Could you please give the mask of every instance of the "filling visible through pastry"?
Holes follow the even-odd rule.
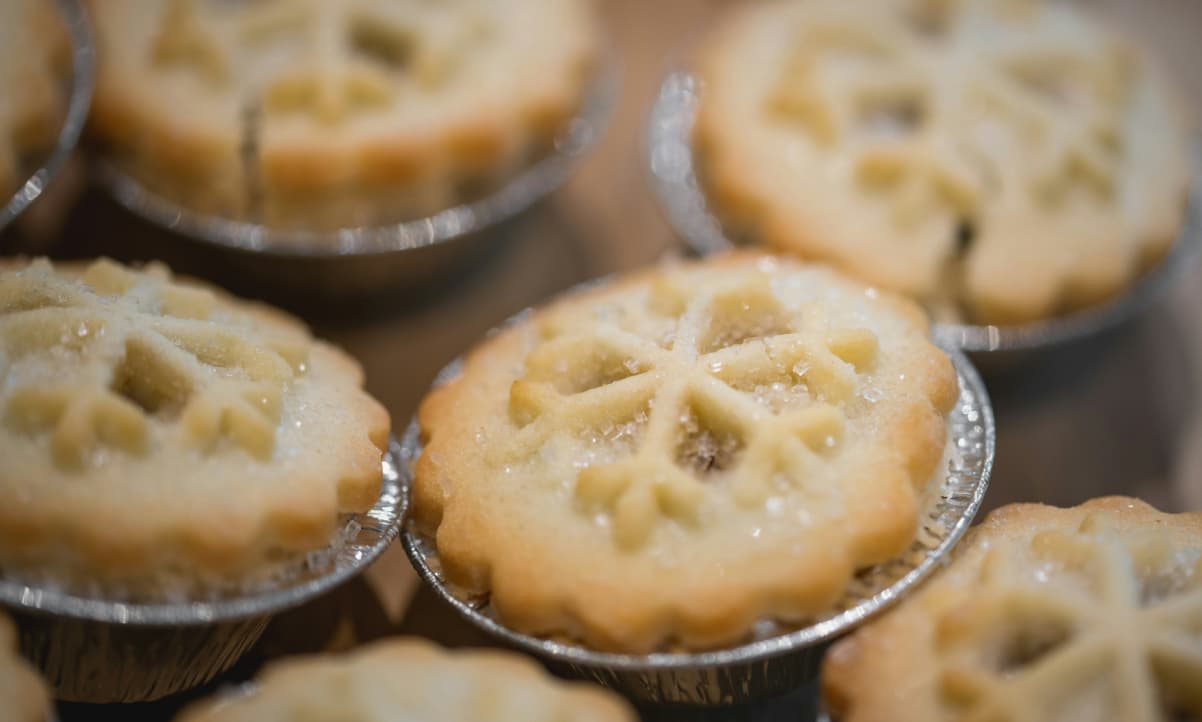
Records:
[[[977,530],[948,569],[891,613],[834,647],[823,670],[827,699],[843,722],[989,720],[1000,722],[1172,722],[1202,718],[1202,696],[1197,683],[1202,677],[1202,514],[1163,514],[1136,500],[1113,497],[1066,509],[1019,504],[995,511]]]
[[[741,11],[705,46],[701,66],[703,89],[695,133],[705,185],[730,230],[806,256],[826,259],[870,282],[914,295],[944,318],[1010,324],[1038,319],[1104,300],[1134,281],[1141,270],[1162,257],[1178,235],[1190,171],[1184,121],[1176,98],[1148,57],[1073,7],[1043,0],[857,0],[849,2],[775,2]]]
[[[209,0],[109,0],[92,3],[98,27],[100,74],[91,123],[98,137],[110,143],[114,158],[158,193],[197,209],[274,226],[318,230],[394,222],[440,210],[495,186],[548,144],[579,106],[593,50],[593,27],[586,2],[533,0],[427,2],[423,0],[256,0],[239,4]]]
[[[856,570],[901,554],[915,538],[920,499],[943,479],[937,468],[947,446],[945,415],[956,397],[956,378],[948,358],[928,342],[926,321],[914,305],[845,280],[825,270],[753,255],[731,255],[713,261],[654,269],[567,297],[494,336],[469,355],[461,376],[429,394],[418,415],[427,443],[415,469],[414,512],[423,530],[435,538],[441,567],[452,584],[487,597],[503,622],[526,633],[574,636],[597,648],[644,652],[677,642],[689,647],[715,646],[743,639],[761,618],[797,622],[829,610]]]
[[[303,326],[280,312],[231,298],[212,288],[175,281],[161,265],[137,271],[108,261],[59,268],[42,260],[0,268],[0,494],[0,572],[51,585],[109,594],[143,596],[204,593],[205,589],[269,580],[279,563],[330,544],[342,513],[367,511],[380,493],[381,455],[390,428],[386,412],[363,391],[360,368],[341,352],[311,338]]]

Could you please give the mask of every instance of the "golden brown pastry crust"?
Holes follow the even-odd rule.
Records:
[[[953,720],[989,720],[997,722],[1076,720],[1158,722],[1202,715],[1202,702],[1197,683],[1202,677],[1202,656],[1197,645],[1202,628],[1202,513],[1166,514],[1136,499],[1109,496],[1066,509],[1033,504],[1014,504],[993,512],[966,538],[951,565],[896,609],[833,646],[823,665],[823,693],[827,706],[841,722],[949,722]]]
[[[5,572],[61,584],[90,584],[110,592],[157,594],[230,582],[270,570],[273,558],[322,548],[332,540],[341,513],[367,511],[378,497],[389,427],[388,413],[363,390],[359,364],[337,349],[311,338],[302,324],[278,310],[236,299],[213,287],[173,280],[165,267],[153,264],[140,272],[109,261],[55,267],[43,260],[0,265],[0,456],[5,459],[0,475],[0,565]]]
[[[47,722],[51,719],[52,709],[49,691],[45,683],[31,667],[18,655],[16,632],[11,621],[0,612],[0,702],[0,722]]]
[[[705,191],[730,230],[802,256],[829,261],[864,280],[915,296],[941,316],[1007,324],[1039,319],[1102,301],[1125,288],[1167,252],[1183,223],[1186,190],[1191,171],[1180,101],[1146,54],[1073,7],[1041,0],[956,0],[936,4],[919,0],[821,0],[758,4],[738,9],[702,48],[699,69],[703,87],[694,134]]]
[[[915,537],[919,504],[946,446],[945,416],[956,396],[956,378],[949,359],[927,341],[927,321],[912,302],[860,286],[822,268],[747,253],[649,269],[564,297],[486,340],[467,356],[461,376],[429,394],[418,412],[426,446],[416,465],[413,502],[416,521],[436,542],[439,560],[450,581],[471,593],[486,593],[503,623],[524,633],[573,636],[598,649],[645,652],[676,644],[702,649],[745,639],[756,620],[773,618],[795,623],[824,611],[843,592],[854,570],[899,555]]]
[[[257,681],[255,690],[247,696],[202,702],[184,711],[177,722],[322,722],[335,719],[347,722],[389,722],[400,719],[421,722],[636,722],[634,712],[615,694],[580,683],[566,683],[553,678],[531,660],[512,653],[497,651],[445,651],[426,641],[415,639],[394,639],[375,643],[343,656],[321,655],[286,660],[270,665]]]
[[[588,0],[458,0],[449,3],[367,0],[328,3],[309,0],[261,0],[234,4],[213,0],[106,0],[92,3],[99,44],[100,71],[90,124],[96,136],[109,143],[122,166],[157,192],[201,210],[279,227],[325,229],[394,222],[444,209],[464,199],[465,185],[495,185],[545,149],[581,104],[597,49],[597,31]]]

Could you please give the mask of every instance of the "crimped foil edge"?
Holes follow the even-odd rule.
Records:
[[[826,644],[880,613],[947,562],[951,550],[968,529],[983,500],[994,460],[996,432],[991,403],[981,378],[962,351],[947,349],[958,376],[960,395],[950,415],[948,478],[939,494],[929,499],[917,540],[906,555],[858,574],[834,614],[806,627],[721,650],[692,653],[660,653],[633,655],[595,652],[579,645],[525,635],[506,627],[474,602],[458,597],[443,583],[432,542],[418,534],[411,521],[402,527],[401,542],[420,577],[466,620],[507,644],[540,657],[562,671],[600,683],[640,701],[658,704],[726,705],[782,694],[816,676]],[[401,438],[401,490],[407,496],[411,492],[412,468],[422,450],[419,427],[415,417]],[[432,387],[443,385],[460,374],[463,360],[456,359],[439,373]],[[874,585],[870,576],[881,575]]]
[[[540,157],[483,198],[462,203],[424,217],[397,223],[322,231],[275,229],[255,222],[236,220],[196,211],[154,192],[111,162],[101,160],[96,164],[98,177],[116,201],[126,209],[156,225],[215,246],[291,258],[327,258],[374,255],[417,249],[475,234],[520,214],[566,181],[577,164],[596,143],[607,125],[617,97],[618,75],[615,61],[604,56],[577,114],[554,139],[552,151]]]
[[[1139,313],[1160,297],[1202,254],[1202,137],[1195,140],[1194,164],[1199,170],[1191,186],[1180,233],[1166,257],[1119,295],[1105,303],[1041,321],[1011,326],[935,323],[932,333],[939,344],[972,353],[1040,351],[1076,341],[1112,328]],[[678,70],[665,77],[651,112],[645,139],[649,172],[658,198],[672,227],[694,253],[704,256],[730,249],[737,245],[727,238],[710,208],[696,173],[690,136],[700,95],[700,80],[688,70]]]
[[[400,444],[390,438],[388,450],[383,456],[381,489],[376,504],[367,513],[350,515],[346,528],[354,532],[337,545],[313,552],[318,556],[329,554],[325,559],[318,559],[292,578],[260,591],[213,600],[166,602],[131,602],[65,592],[0,577],[0,604],[19,612],[120,625],[157,627],[207,625],[268,615],[296,606],[337,586],[363,571],[395,538],[408,504],[408,497],[401,493],[400,471],[403,455]]]

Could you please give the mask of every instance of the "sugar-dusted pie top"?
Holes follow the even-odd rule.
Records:
[[[328,544],[340,513],[369,509],[379,494],[382,454],[390,427],[386,411],[362,390],[362,374],[354,360],[313,338],[299,322],[268,308],[234,299],[214,289],[173,280],[165,267],[154,265],[138,271],[103,259],[90,265],[57,267],[41,260],[0,266],[0,469],[0,573],[109,590],[167,591],[166,587],[194,587],[254,573],[269,560]]]
[[[927,341],[927,324],[916,306],[815,267],[749,254],[733,254],[706,262],[663,266],[565,297],[489,339],[467,357],[461,376],[431,393],[419,411],[426,445],[415,469],[414,511],[423,531],[435,535],[440,564],[452,583],[471,593],[487,593],[502,622],[523,632],[577,637],[595,648],[646,652],[672,642],[701,648],[737,641],[761,618],[801,621],[833,604],[855,570],[897,555],[913,540],[918,518],[917,497],[927,489],[946,444],[945,416],[957,393],[951,361]]]
[[[1065,510],[1027,503],[996,510],[977,528],[951,566],[893,612],[839,643],[828,655],[823,674],[826,700],[843,722],[989,720],[999,722],[1169,722],[1202,717],[1202,514],[1165,514],[1135,499],[1108,497]]]
[[[589,685],[557,681],[532,661],[512,653],[497,651],[447,651],[419,639],[395,639],[376,643],[343,656],[321,655],[274,662],[256,681],[253,691],[246,695],[203,702],[184,711],[177,722],[392,722],[399,719],[408,722],[634,722],[636,716],[617,695]]]
[[[699,69],[704,83],[695,132],[705,184],[729,229],[808,256],[826,259],[867,280],[917,297],[943,314],[962,313],[976,321],[1008,323],[1032,320],[1102,300],[1131,283],[1142,269],[1163,257],[1181,227],[1190,169],[1184,122],[1177,99],[1147,55],[1074,7],[1044,0],[817,0],[810,2],[774,2],[739,10],[706,46]]]
[[[0,205],[6,204],[23,180],[23,166],[32,165],[30,155],[46,151],[57,137],[65,107],[66,96],[60,71],[69,45],[54,3],[41,0],[5,0],[0,5]]]
[[[0,722],[49,722],[52,716],[52,708],[49,692],[44,682],[30,666],[18,655],[16,632],[10,620],[0,611],[0,701]]]
[[[113,144],[116,157],[155,191],[202,210],[281,227],[334,228],[392,222],[441,210],[508,176],[548,144],[579,107],[596,48],[596,30],[588,0],[247,0],[105,0],[91,3],[97,27],[100,69],[91,123],[97,135]]]

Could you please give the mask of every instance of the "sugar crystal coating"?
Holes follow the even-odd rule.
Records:
[[[174,279],[165,267],[153,264],[141,271],[102,259],[86,266],[54,266],[43,259],[0,266],[0,454],[6,461],[0,473],[0,570],[44,582],[150,594],[234,583],[243,576],[270,576],[271,563],[330,542],[340,513],[369,509],[379,492],[381,451],[389,432],[386,412],[361,391],[362,374],[351,359],[311,338],[304,326],[280,313],[230,298],[216,289]]]
[[[195,210],[281,228],[328,230],[385,224],[426,216],[494,190],[543,152],[580,109],[595,51],[595,26],[586,0],[448,0],[436,3],[423,0],[255,0],[233,3],[216,0],[106,0],[92,3],[100,62],[90,127],[105,144],[109,159],[160,195]]]
[[[23,273],[0,277],[0,328],[7,353],[9,389],[3,417],[10,428],[33,434],[50,433],[55,462],[64,469],[82,469],[101,446],[137,456],[146,454],[149,443],[148,418],[177,422],[182,442],[209,451],[224,438],[259,459],[269,459],[274,452],[282,389],[305,359],[304,338],[254,338],[212,323],[213,295],[202,289],[165,288],[167,277],[164,271],[142,277],[113,263],[101,260],[84,271],[82,286],[72,280],[55,276],[51,266],[42,261]],[[291,348],[291,361],[271,347]]]
[[[463,375],[430,394],[419,415],[429,442],[416,466],[414,506],[417,522],[436,538],[441,565],[453,583],[489,596],[504,622],[540,633],[564,631],[599,647],[644,650],[672,638],[703,646],[745,635],[759,616],[797,620],[831,605],[855,570],[900,553],[914,538],[919,494],[927,490],[947,443],[944,417],[956,394],[951,362],[927,341],[925,321],[915,307],[891,296],[870,297],[858,286],[824,269],[738,253],[708,263],[668,265],[566,297],[488,340],[466,360]]]
[[[1168,250],[1181,226],[1190,171],[1186,127],[1177,98],[1148,54],[1074,6],[1043,0],[855,0],[775,3],[740,8],[702,51],[700,104],[695,132],[703,182],[730,231],[835,264],[873,283],[913,295],[942,315],[999,323],[1022,323],[1098,302],[1119,291]]]
[[[896,720],[978,720],[1054,722],[1071,720],[1165,722],[1199,717],[1202,707],[1196,683],[1202,676],[1202,655],[1198,643],[1202,619],[1202,518],[1197,514],[1163,514],[1136,500],[1113,497],[1066,509],[1021,504],[1001,509],[983,523],[948,570],[900,608],[833,650],[826,670],[828,698],[849,722]],[[894,697],[873,690],[898,689]]]

